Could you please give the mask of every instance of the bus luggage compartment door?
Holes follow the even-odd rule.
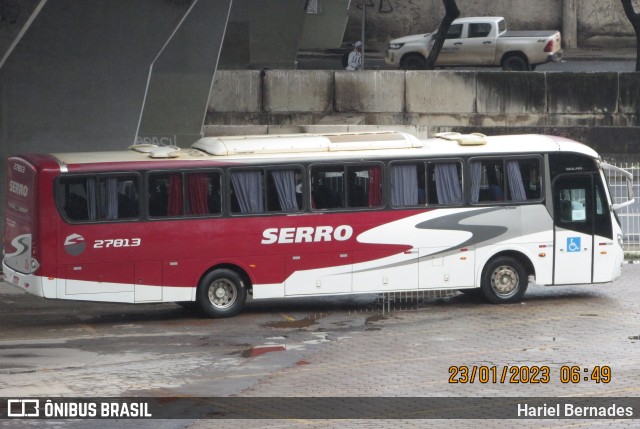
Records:
[[[137,261],[135,264],[135,302],[145,302],[162,301],[162,262],[158,260],[156,261]]]
[[[347,251],[335,253],[294,254],[287,256],[286,265],[286,271],[292,273],[285,281],[285,296],[305,295],[350,293],[352,289],[352,255]],[[319,264],[327,268],[318,268]]]
[[[430,248],[420,248],[420,289],[427,289],[469,287],[474,285],[475,249],[471,247],[467,248],[458,249],[453,253],[430,255],[434,253],[434,249]]]
[[[121,262],[114,263],[96,263],[74,264],[66,266],[66,274],[65,295],[74,296],[74,299],[81,299],[81,295],[88,295],[87,299],[99,301],[106,301],[129,302],[131,301],[134,290],[133,280],[134,276],[134,266],[133,262]],[[105,297],[99,297],[102,293]]]
[[[353,292],[367,292],[401,290],[410,290],[418,288],[418,258],[419,254],[418,249],[412,249],[395,255],[380,259],[378,259],[379,252],[375,251],[361,251],[357,253],[357,260],[371,261],[358,264],[354,264],[353,279]]]

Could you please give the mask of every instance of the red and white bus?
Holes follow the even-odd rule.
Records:
[[[124,151],[81,153],[27,154],[9,158],[4,220],[4,280],[28,292],[45,298],[134,303],[195,301],[209,317],[230,316],[240,311],[248,293],[255,299],[437,289],[453,289],[481,293],[494,303],[520,301],[532,277],[537,284],[555,285],[611,282],[620,275],[623,256],[621,233],[603,171],[607,167],[592,149],[568,139],[537,135],[488,136],[447,133],[423,141],[401,132],[357,133],[203,138],[187,149],[138,145]]]

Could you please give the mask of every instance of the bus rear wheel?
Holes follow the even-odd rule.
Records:
[[[489,262],[484,270],[481,283],[481,288],[486,298],[493,303],[511,303],[519,301],[525,293],[528,286],[528,275],[520,262],[513,258],[509,257],[498,257]]]
[[[197,295],[197,302],[203,312],[207,315],[214,318],[229,317],[238,314],[243,308],[246,298],[246,288],[240,275],[234,271],[227,269],[217,269],[205,275],[198,286]]]

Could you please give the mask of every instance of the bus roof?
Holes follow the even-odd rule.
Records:
[[[93,164],[107,164],[161,162],[165,165],[176,165],[180,161],[190,162],[195,161],[224,164],[228,161],[241,164],[260,162],[276,163],[309,160],[318,161],[336,159],[388,158],[397,159],[420,157],[456,157],[461,156],[545,153],[563,151],[578,153],[595,158],[600,158],[594,150],[585,145],[566,138],[542,135],[520,135],[486,136],[479,134],[464,135],[456,133],[444,133],[422,141],[409,134],[395,131],[381,132],[317,134],[298,134],[251,136],[206,137],[193,144],[191,148],[181,149],[174,147],[158,147],[143,145],[134,145],[129,150],[100,152],[76,152],[52,154],[62,166]]]

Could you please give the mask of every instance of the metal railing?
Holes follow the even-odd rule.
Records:
[[[623,237],[623,244],[625,251],[640,251],[640,163],[611,163],[611,165],[621,168],[633,174],[633,191],[635,198],[635,203],[617,210],[618,216],[622,225]],[[614,204],[623,202],[627,200],[627,191],[626,178],[619,174],[613,171],[605,170],[609,183],[609,187],[612,199]]]

